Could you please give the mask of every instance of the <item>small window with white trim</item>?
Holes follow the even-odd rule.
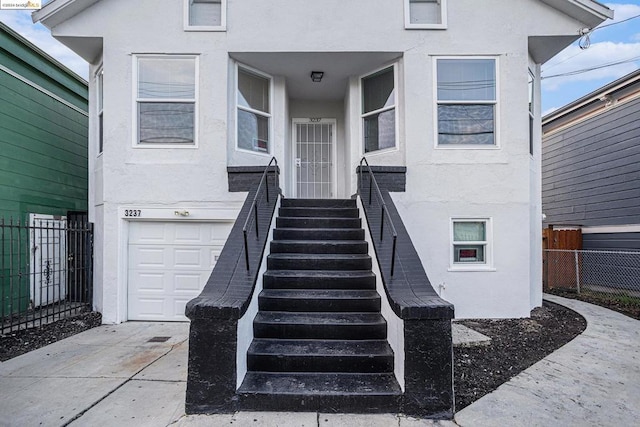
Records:
[[[104,127],[103,104],[103,97],[104,93],[103,84],[103,77],[104,73],[101,68],[96,75],[97,97],[97,106],[98,128],[98,154],[101,154],[103,152],[104,144]]]
[[[405,0],[405,28],[410,29],[445,29],[447,25],[447,0]]]
[[[437,146],[442,147],[495,147],[497,143],[496,131],[497,111],[497,93],[496,70],[497,66],[495,58],[436,58],[437,102]]]
[[[271,89],[271,79],[261,73],[238,66],[237,81],[237,149],[246,150],[261,153],[269,153],[271,149],[270,144],[271,99],[270,95]]]
[[[396,98],[394,65],[360,79],[361,80],[363,136],[364,140],[364,153],[368,153],[381,150],[390,149],[396,147]]]
[[[468,266],[490,266],[491,255],[490,240],[490,219],[452,219],[452,245],[451,264],[453,268]]]
[[[221,31],[225,30],[226,22],[226,0],[185,0],[185,30],[190,31]]]
[[[137,71],[136,88],[137,146],[195,146],[196,124],[196,106],[197,92],[196,81],[197,57],[180,55],[141,55],[136,57]]]

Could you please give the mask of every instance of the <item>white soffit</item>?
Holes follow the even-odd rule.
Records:
[[[600,24],[604,20],[613,18],[613,11],[604,5],[592,0],[540,0],[543,2],[571,17],[576,19],[590,28],[592,28]]]
[[[48,28],[50,29],[74,16],[101,0],[53,0],[45,5],[43,8],[32,13],[32,21],[35,23],[40,22]]]

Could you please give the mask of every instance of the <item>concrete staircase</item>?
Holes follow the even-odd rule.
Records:
[[[259,296],[259,311],[254,320],[254,338],[247,355],[248,371],[238,391],[241,408],[250,410],[349,412],[397,412],[400,406],[402,391],[394,375],[394,354],[387,341],[387,323],[380,313],[381,299],[376,290],[376,281],[355,200],[283,199],[278,215],[266,271],[263,278],[263,290]]]

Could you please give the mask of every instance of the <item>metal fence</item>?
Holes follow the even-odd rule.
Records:
[[[81,312],[92,305],[93,226],[86,219],[72,220],[62,217],[30,215],[29,220],[22,223],[18,220],[0,218],[0,334],[48,323]]]
[[[545,289],[559,288],[580,292],[591,292],[633,297],[640,297],[640,252],[573,250],[544,250],[544,282]]]

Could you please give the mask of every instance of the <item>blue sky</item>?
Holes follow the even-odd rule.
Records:
[[[618,24],[616,23],[640,14],[640,0],[622,0],[604,3],[615,11],[615,21],[607,21],[601,25],[615,24],[608,27],[594,30],[590,35],[591,46],[585,50],[581,50],[577,42],[570,46],[544,65],[542,69],[543,80],[542,87],[542,109],[543,115],[563,106],[580,97],[635,70],[640,68],[640,17]],[[55,58],[83,77],[87,79],[88,67],[84,61],[51,37],[49,31],[40,24],[32,24],[29,11],[13,11],[1,10],[0,20],[8,25]],[[554,76],[623,61],[620,65],[609,66],[584,73],[561,77]]]

